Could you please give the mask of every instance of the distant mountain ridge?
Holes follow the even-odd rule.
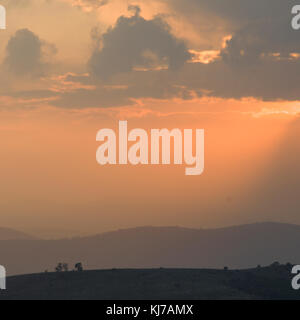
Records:
[[[0,228],[0,240],[24,240],[35,239],[34,237],[27,234],[23,232],[18,231],[13,229],[7,228]]]
[[[57,240],[33,240],[23,241],[15,240],[0,242],[0,264],[6,266],[9,274],[18,274],[42,272],[46,270],[53,270],[57,262],[67,262],[72,267],[75,263],[80,262],[88,269],[137,268],[222,268],[226,265],[230,268],[245,268],[254,267],[258,265],[268,265],[276,261],[283,262],[300,263],[300,226],[280,223],[259,223],[254,224],[215,229],[192,229],[176,227],[146,227],[122,230],[105,233],[89,237]]]

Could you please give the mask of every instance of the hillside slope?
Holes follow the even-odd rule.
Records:
[[[20,276],[8,278],[6,292],[0,292],[0,299],[68,299],[133,300],[143,299],[148,300],[177,299],[175,300],[213,299],[300,299],[300,292],[292,290],[290,269],[286,266],[277,266],[257,269],[238,271],[213,270],[161,269],[137,270],[116,270],[57,273],[49,273]]]
[[[34,237],[22,232],[15,230],[7,228],[0,228],[0,241],[3,240],[25,240],[34,239]]]

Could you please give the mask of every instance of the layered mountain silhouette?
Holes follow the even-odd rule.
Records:
[[[90,237],[58,240],[0,240],[0,264],[5,266],[9,275],[44,272],[46,270],[53,271],[58,262],[67,262],[71,267],[76,263],[81,261],[86,269],[139,268],[221,268],[225,266],[236,269],[255,267],[259,265],[269,265],[275,261],[295,263],[300,263],[300,226],[276,223],[260,223],[255,224],[216,229],[191,229],[176,227],[146,227],[116,231]]]

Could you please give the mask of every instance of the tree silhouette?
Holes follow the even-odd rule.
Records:
[[[62,263],[58,263],[58,264],[55,269],[56,272],[62,272],[63,270],[63,264]]]
[[[68,272],[69,268],[67,263],[63,263],[63,266],[62,264],[63,271]]]
[[[77,263],[75,265],[75,270],[79,272],[82,272],[83,271],[83,267],[81,262]]]

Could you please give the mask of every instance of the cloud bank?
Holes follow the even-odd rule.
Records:
[[[27,29],[21,29],[16,32],[10,39],[6,47],[6,56],[4,61],[4,65],[8,68],[8,70],[17,75],[24,76],[30,75],[31,76],[41,76],[46,70],[48,65],[47,62],[48,57],[56,53],[56,49],[55,46],[51,45],[46,42],[42,40],[34,33]]]
[[[135,2],[141,6],[130,6],[128,11],[119,17],[116,23],[105,29],[101,29],[101,20],[98,29],[91,25],[91,30],[101,30],[92,33],[91,48],[83,47],[82,51],[90,53],[86,58],[86,70],[80,70],[89,75],[82,78],[74,67],[68,71],[79,76],[73,76],[74,90],[66,92],[61,89],[56,94],[55,106],[70,108],[125,106],[131,105],[133,100],[141,98],[168,99],[172,98],[191,99],[204,96],[239,99],[249,97],[268,101],[283,100],[298,100],[300,87],[300,33],[291,28],[291,8],[296,2],[292,0],[230,0],[226,1],[220,0],[158,0],[152,4],[163,3],[161,14],[148,18],[141,8],[145,8],[145,0]],[[8,70],[15,75],[37,77],[47,74],[49,63],[49,57],[55,53],[55,47],[50,45],[28,29],[20,29],[10,39],[6,48],[6,55],[4,63]],[[51,0],[59,6],[63,3],[82,8],[81,14],[95,14],[115,1],[109,0]],[[202,43],[191,43],[183,30],[177,33],[178,27],[188,25],[199,39],[212,37],[211,43],[204,47]],[[215,56],[207,62],[195,59],[194,53],[203,53],[212,51]],[[228,40],[216,43],[214,34],[220,35]],[[63,35],[72,38],[77,38],[72,35]],[[94,87],[86,89],[86,84]],[[57,81],[56,86],[64,85]],[[17,0],[16,5],[24,2]],[[50,88],[41,88],[44,92]],[[65,65],[60,70],[68,69]],[[37,5],[33,0],[31,6]],[[131,1],[123,1],[131,5]]]

